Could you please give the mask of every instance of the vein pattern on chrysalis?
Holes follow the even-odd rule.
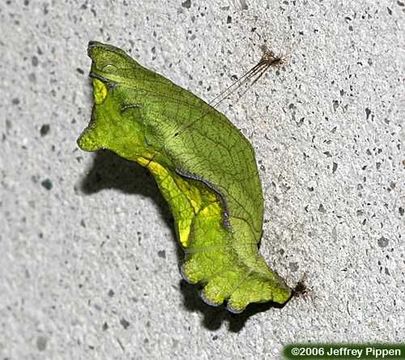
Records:
[[[210,305],[220,305],[226,301],[228,310],[236,313],[244,310],[249,303],[274,301],[283,305],[291,296],[292,291],[278,275],[270,269],[258,250],[258,244],[261,238],[264,211],[262,190],[253,149],[250,143],[234,125],[220,112],[193,94],[160,75],[143,67],[119,48],[96,42],[89,42],[88,53],[92,61],[90,76],[92,78],[94,103],[91,121],[78,140],[79,147],[87,152],[108,149],[122,157],[146,167],[154,177],[173,214],[178,239],[185,253],[185,259],[181,269],[182,276],[190,283],[203,285],[201,297]],[[250,71],[250,76],[261,76],[270,62],[275,60],[274,56],[270,61],[260,63]]]

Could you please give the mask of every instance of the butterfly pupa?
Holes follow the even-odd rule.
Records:
[[[251,303],[274,302],[283,304],[291,297],[292,291],[278,274],[270,268],[257,249],[262,233],[264,207],[262,190],[253,149],[250,143],[236,127],[221,113],[201,99],[162,76],[142,66],[119,48],[97,42],[89,42],[88,54],[92,60],[90,75],[93,85],[94,104],[90,123],[78,139],[78,145],[84,151],[95,151],[107,148],[122,157],[146,167],[152,174],[173,215],[178,240],[186,255],[181,272],[190,283],[202,285],[202,297],[210,305],[219,305],[225,302],[231,312],[241,312]],[[260,75],[264,68],[262,64],[253,71],[253,75]]]

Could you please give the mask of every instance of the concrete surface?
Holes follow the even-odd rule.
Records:
[[[279,359],[283,344],[300,341],[325,342],[403,341],[405,337],[404,258],[405,159],[404,148],[404,31],[405,7],[403,1],[255,1],[251,0],[171,1],[0,0],[0,116],[1,120],[0,359]],[[174,238],[170,214],[151,177],[144,170],[109,153],[90,154],[79,151],[74,141],[90,118],[91,102],[86,48],[88,40],[99,40],[123,47],[146,66],[161,73],[205,99],[211,99],[259,60],[263,43],[288,58],[284,68],[271,71],[239,99],[237,92],[218,106],[252,142],[256,150],[266,201],[264,234],[261,250],[265,257],[292,286],[305,274],[310,291],[305,298],[295,298],[281,309],[264,306],[254,307],[239,317],[202,304],[194,287],[182,283],[177,269],[181,256]]]

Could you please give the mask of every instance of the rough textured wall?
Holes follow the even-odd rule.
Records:
[[[0,118],[1,122],[0,277],[0,359],[279,359],[283,344],[298,341],[399,341],[405,339],[404,260],[405,157],[404,150],[404,10],[402,1],[351,2],[347,1],[256,1],[248,0],[200,1],[147,1],[1,0],[0,5]],[[87,77],[90,61],[85,52],[89,40],[110,42],[127,50],[144,65],[157,71],[209,101],[261,59],[261,46],[265,43],[288,60],[283,68],[271,71],[240,98],[235,94],[218,106],[252,142],[256,150],[266,201],[264,234],[260,250],[268,261],[292,286],[307,273],[308,297],[292,299],[284,308],[255,307],[238,317],[203,304],[194,287],[181,282],[178,267],[182,255],[175,241],[170,214],[151,177],[144,170],[109,153],[90,154],[79,151],[75,141],[91,115],[91,88]]]

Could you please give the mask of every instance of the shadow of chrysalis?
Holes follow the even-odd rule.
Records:
[[[80,190],[87,195],[95,193],[105,189],[116,189],[126,194],[138,194],[152,199],[158,206],[160,214],[164,220],[173,231],[173,236],[175,237],[173,225],[174,221],[168,206],[161,194],[153,178],[150,174],[148,170],[134,162],[126,160],[107,150],[99,150],[94,157],[93,163],[87,175],[80,181]]]
[[[80,181],[80,189],[84,194],[89,195],[103,190],[112,188],[129,195],[136,194],[151,198],[158,207],[160,215],[170,229],[172,233],[173,240],[176,241],[176,236],[174,228],[174,220],[167,204],[160,192],[153,178],[148,170],[134,162],[126,160],[107,150],[99,150],[94,157],[93,163],[87,175]],[[177,246],[177,256],[179,262],[183,257],[182,250]]]
[[[189,284],[184,280],[180,280],[180,288],[184,298],[184,305],[187,310],[193,312],[198,311],[204,315],[203,324],[204,327],[209,330],[214,331],[220,328],[223,323],[227,322],[229,325],[229,331],[237,333],[242,330],[248,320],[255,315],[269,310],[270,309],[282,309],[288,302],[282,305],[273,302],[259,303],[251,303],[242,313],[234,314],[229,312],[224,304],[217,307],[210,306],[202,301],[196,289],[196,285]]]

